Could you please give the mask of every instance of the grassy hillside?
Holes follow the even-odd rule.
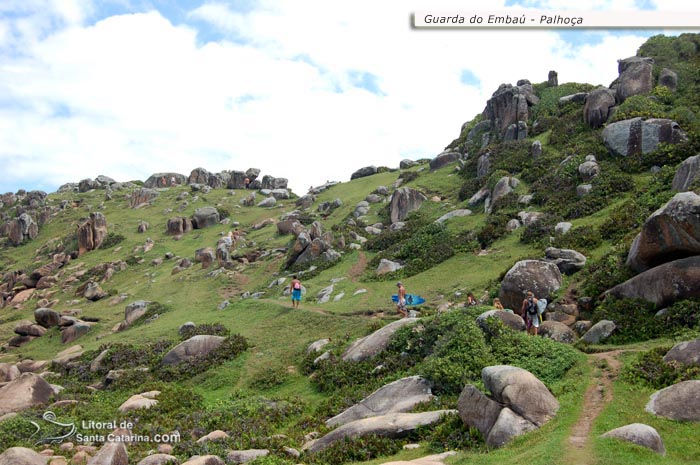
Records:
[[[678,164],[700,148],[700,109],[693,72],[700,70],[697,34],[674,39],[655,37],[640,49],[640,55],[660,57],[653,68],[670,67],[679,71],[679,87],[676,94],[657,88],[649,95],[634,96],[618,107],[615,120],[635,116],[676,118],[689,137],[685,143],[661,147],[653,153],[621,159],[607,153],[600,130],[583,124],[581,103],[559,104],[560,97],[593,89],[589,84],[533,85],[539,103],[530,109],[529,138],[481,147],[466,138],[482,117],[470,121],[447,149],[461,152],[459,161],[433,171],[425,160],[408,170],[380,169],[377,174],[337,184],[318,194],[311,208],[301,213],[305,225],[317,220],[341,255],[333,264],[319,261],[293,269],[286,266],[295,237],[280,234],[274,224],[256,228],[265,220],[276,222],[296,208],[297,195],[268,208],[240,204],[248,191],[217,188],[205,193],[183,186],[160,188],[156,199],[144,208],[129,208],[129,197],[143,185],[137,180],[107,198],[104,191],[49,193],[46,203],[54,212],[35,238],[15,247],[3,238],[0,249],[0,273],[28,274],[49,262],[55,253],[77,251],[76,229],[95,211],[105,215],[109,234],[103,246],[73,259],[57,272],[57,283],[20,304],[10,303],[0,310],[0,341],[9,341],[19,321],[31,320],[42,299],[57,301],[51,308],[59,312],[72,311],[93,327],[77,340],[85,354],[68,366],[51,365],[51,382],[65,387],[56,398],[80,402],[55,408],[56,415],[66,421],[132,419],[138,415],[117,413],[117,407],[133,394],[159,389],[159,405],[139,414],[135,431],[155,433],[177,430],[184,436],[172,453],[183,461],[195,454],[225,454],[226,449],[269,448],[273,455],[254,464],[333,463],[383,463],[389,460],[408,460],[453,448],[460,452],[447,463],[462,464],[520,463],[561,464],[693,463],[697,459],[700,430],[695,426],[658,418],[643,410],[650,393],[683,379],[700,379],[700,371],[671,368],[659,373],[648,368],[661,360],[657,352],[700,335],[697,301],[678,301],[669,311],[678,318],[657,325],[651,317],[656,310],[637,303],[603,301],[599,294],[633,275],[624,263],[631,242],[646,218],[674,195],[669,186]],[[455,408],[460,389],[469,382],[481,387],[480,368],[495,364],[514,364],[538,375],[562,405],[555,420],[498,450],[488,452],[478,431],[465,428],[455,417],[396,441],[375,437],[346,443],[323,454],[289,458],[283,447],[301,449],[307,433],[329,431],[323,422],[384,384],[417,373],[431,381],[437,400],[418,409]],[[614,319],[620,323],[618,332],[605,344],[577,347],[513,332],[494,322],[483,332],[473,320],[490,308],[505,273],[519,260],[543,258],[546,246],[576,249],[589,258],[584,270],[566,277],[553,303],[575,303],[588,296],[593,303],[579,315],[582,320]],[[366,363],[343,362],[339,357],[351,342],[399,318],[391,299],[397,279],[425,299],[420,330],[400,329],[384,354]],[[180,326],[194,321],[197,333],[226,335],[233,346],[175,369],[163,369],[160,362],[165,351],[181,341]],[[352,215],[357,204],[383,185],[392,193],[399,185],[421,191],[428,199],[406,219],[403,231],[390,231],[388,196],[359,219]],[[662,434],[668,453],[665,459],[639,447],[597,438],[607,430],[634,421],[652,425]],[[200,263],[173,273],[180,258],[194,259],[196,249],[216,246],[218,240],[236,226],[245,236],[233,251],[233,265],[203,269]],[[27,344],[0,352],[0,363],[54,359],[57,353],[74,344],[61,344],[61,332],[55,327]],[[30,421],[39,419],[46,408],[41,405],[0,423],[0,451],[14,445],[32,447]],[[191,217],[198,207],[215,207],[228,222],[184,233],[179,239],[165,233],[168,218]],[[588,441],[582,449],[571,444],[572,432],[586,413],[588,393],[599,385],[613,395],[600,402],[600,416],[589,426]],[[469,199],[484,187],[493,188],[503,176],[514,176],[521,183],[486,214],[483,204],[469,206]],[[589,196],[577,196],[576,187],[583,182],[577,168],[592,153],[602,168]],[[113,331],[124,319],[125,306],[140,299],[151,302],[151,312],[124,331]],[[300,309],[293,309],[284,289],[297,271],[306,289]],[[314,364],[305,347],[322,338],[329,338],[330,361]],[[92,303],[77,292],[91,278],[99,283],[108,296]],[[541,212],[542,220],[509,232],[505,225],[523,212]],[[381,276],[375,271],[381,257],[404,262],[404,269]],[[230,440],[200,444],[194,440],[217,429],[229,431]],[[146,455],[152,444],[133,444],[128,448],[134,464]],[[103,368],[92,373],[87,367],[102,350],[110,350]],[[112,369],[125,369],[113,384],[93,389]],[[461,208],[471,209],[473,214],[434,223],[442,215]],[[489,152],[490,168],[485,176],[477,177],[479,157]],[[343,204],[329,213],[320,213],[317,205],[339,199]],[[476,308],[463,308],[467,292],[473,292],[481,303]],[[317,293],[333,284],[329,302],[317,303]],[[555,224],[566,221],[573,225],[569,234],[555,233]],[[369,239],[359,249],[349,247],[355,234]],[[533,159],[530,150],[534,141],[542,143],[542,155]],[[364,227],[382,222],[382,234],[374,235]],[[113,264],[114,276],[103,280],[105,264]],[[17,217],[19,210],[6,204],[2,213]],[[418,450],[401,450],[408,441],[421,444]],[[143,220],[150,224],[147,233],[136,232]],[[520,202],[529,193],[531,203]]]

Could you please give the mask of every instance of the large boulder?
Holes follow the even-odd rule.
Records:
[[[61,342],[64,344],[68,344],[73,342],[90,331],[91,326],[86,323],[79,321],[65,328],[61,332]]]
[[[506,326],[517,331],[524,331],[526,327],[525,323],[522,317],[516,314],[501,310],[494,309],[485,312],[479,315],[476,320],[477,324],[483,329],[488,318],[493,317],[498,319]]]
[[[646,406],[646,410],[655,415],[664,417],[679,421],[700,421],[700,384],[700,380],[690,380],[681,382],[656,392],[652,396]]]
[[[343,353],[342,358],[345,361],[360,361],[368,359],[377,355],[385,350],[388,345],[391,338],[396,331],[403,326],[416,323],[420,319],[416,318],[402,318],[386,325],[378,330],[369,335],[359,339],[352,343],[350,347]]]
[[[352,180],[373,175],[377,173],[377,167],[375,166],[368,166],[359,169],[353,173],[352,172],[351,179]]]
[[[390,218],[392,223],[396,223],[405,220],[411,212],[418,210],[427,197],[413,188],[403,187],[398,189],[392,194],[390,202]]]
[[[677,90],[678,80],[678,76],[676,72],[667,68],[663,68],[659,74],[658,80],[658,84],[666,87],[673,91]]]
[[[192,221],[188,218],[180,217],[175,217],[167,220],[166,227],[166,234],[175,236],[179,236],[185,233],[192,231],[193,227]]]
[[[649,57],[639,57],[635,56],[618,61],[618,67],[619,77],[610,87],[615,90],[617,101],[621,103],[629,97],[634,95],[650,93],[654,86],[654,81],[652,73],[654,60]]]
[[[0,456],[0,465],[46,465],[49,459],[47,456],[40,454],[31,449],[20,447],[12,447],[5,450]]]
[[[18,412],[34,406],[47,405],[54,392],[52,386],[38,375],[31,373],[22,373],[21,375],[0,388],[0,415],[12,412]]]
[[[59,325],[61,317],[59,313],[51,309],[47,308],[39,308],[34,311],[34,318],[37,323],[45,328],[51,328]]]
[[[537,426],[523,417],[517,414],[507,407],[500,411],[497,419],[486,438],[486,444],[492,448],[497,448],[502,446],[509,442],[515,437],[522,435],[537,428]]]
[[[212,207],[203,207],[195,209],[192,219],[192,223],[195,229],[201,229],[218,224],[220,220],[220,215],[216,208]]]
[[[167,187],[171,185],[173,178],[176,185],[184,185],[187,181],[187,177],[179,173],[169,172],[165,172],[161,173],[156,173],[151,175],[144,183],[144,187],[149,188],[160,188]]]
[[[663,357],[663,361],[667,363],[674,362],[686,366],[700,366],[700,339],[696,339],[694,340],[681,342],[673,346],[673,348]]]
[[[181,465],[225,465],[225,463],[222,459],[215,455],[206,455],[202,456],[195,456],[186,461]]]
[[[555,264],[563,274],[572,274],[582,269],[586,263],[586,257],[581,253],[577,251],[569,249],[560,249],[552,247],[545,248],[545,260]]]
[[[140,208],[148,205],[155,199],[159,196],[159,192],[153,189],[152,189],[146,187],[133,191],[129,199],[129,208]]]
[[[38,234],[38,225],[28,213],[24,212],[17,218],[11,221],[7,224],[5,233],[12,245],[17,246],[26,240],[32,240],[36,238]]]
[[[418,404],[429,401],[433,399],[429,382],[418,376],[412,376],[397,380],[384,386],[353,406],[326,421],[326,425],[330,427],[341,425],[360,419],[382,415],[390,413],[409,412]]]
[[[194,184],[209,185],[210,178],[213,174],[204,168],[199,167],[192,170],[189,176],[187,183],[191,185]]]
[[[676,191],[683,192],[688,191],[692,184],[700,180],[700,155],[695,155],[684,160],[677,169],[672,182],[672,189]]]
[[[610,337],[616,328],[615,323],[609,320],[601,320],[594,325],[582,336],[581,340],[586,343],[591,344],[596,344]]]
[[[700,255],[700,196],[692,192],[682,192],[677,194],[665,205],[652,214],[645,222],[640,233],[636,236],[631,246],[627,259],[627,265],[637,272],[641,272],[663,263],[689,256]]]
[[[504,176],[496,183],[491,193],[491,200],[489,206],[489,210],[501,200],[509,194],[513,192],[514,188],[518,185],[520,181],[516,178],[507,176]]]
[[[603,131],[603,141],[612,155],[623,156],[645,154],[655,151],[661,143],[676,144],[687,140],[687,136],[676,122],[668,119],[650,119],[644,120],[639,117],[608,124]]]
[[[458,400],[458,409],[459,415],[463,422],[468,427],[476,427],[485,439],[496,422],[503,407],[502,405],[484,394],[477,388],[472,385],[467,385],[462,391]]]
[[[563,343],[572,344],[576,341],[576,335],[572,329],[565,324],[558,321],[550,320],[542,322],[539,328],[538,335]]]
[[[394,272],[400,270],[405,266],[400,263],[396,262],[386,259],[381,259],[380,262],[375,271],[377,275],[381,275]]]
[[[119,437],[122,441],[107,442],[100,449],[95,456],[89,459],[87,465],[129,465],[128,455],[126,445],[122,442],[129,439],[131,435],[125,431],[121,430],[115,432],[115,437]]]
[[[602,438],[614,438],[633,443],[652,450],[662,455],[666,454],[664,443],[656,429],[646,424],[634,423],[622,427],[616,428],[601,435]]]
[[[551,300],[552,293],[559,289],[562,284],[562,275],[558,267],[552,263],[540,260],[524,260],[516,263],[506,274],[501,283],[501,287],[499,293],[499,297],[504,307],[513,309],[517,312],[521,310],[522,302],[528,290],[532,291],[537,298],[543,298]]]
[[[107,235],[107,221],[104,215],[99,212],[92,212],[89,219],[84,223],[78,227],[77,233],[78,243],[78,253],[81,255],[88,251],[98,249]]]
[[[677,260],[654,267],[641,273],[607,291],[608,294],[618,298],[638,298],[654,303],[659,309],[672,304],[678,300],[700,297],[700,288],[697,284],[700,280],[700,255]]]
[[[414,413],[394,413],[356,420],[343,425],[310,444],[306,449],[309,453],[316,453],[339,441],[372,435],[381,437],[396,438],[402,437],[421,427],[435,424],[441,421],[444,416],[453,413],[458,413],[454,410],[439,410],[430,412]]]
[[[444,152],[429,161],[430,170],[433,171],[455,162],[459,160],[461,156],[458,152]]]
[[[491,97],[487,102],[483,115],[490,123],[490,127],[494,130],[499,137],[503,137],[508,127],[512,124],[516,124],[520,121],[529,121],[529,105],[535,104],[534,102],[531,85],[513,86],[510,84],[501,84]]]
[[[286,189],[289,181],[285,178],[279,178],[267,175],[262,178],[261,188],[264,189],[276,190],[277,189]]]
[[[227,463],[239,464],[249,462],[261,457],[265,457],[269,455],[270,451],[266,449],[248,449],[244,450],[234,450],[228,451],[227,456]]]
[[[137,465],[177,465],[181,462],[174,456],[166,454],[158,453],[157,454],[153,454],[146,457],[137,463]]]
[[[17,365],[12,364],[8,363],[0,363],[0,383],[5,383],[13,380],[19,377],[21,373]]]
[[[607,88],[599,87],[588,94],[585,98],[585,103],[583,113],[586,124],[593,128],[600,128],[606,123],[610,115],[611,109],[616,104],[615,96],[615,92]]]
[[[196,357],[205,355],[219,347],[226,338],[221,336],[207,335],[196,335],[172,348],[163,358],[161,362],[165,365],[173,365],[190,360]]]
[[[559,408],[559,403],[543,383],[529,371],[517,367],[506,365],[485,367],[482,371],[482,378],[484,385],[491,393],[493,399],[509,408],[513,411],[538,427],[546,423],[554,417]]]

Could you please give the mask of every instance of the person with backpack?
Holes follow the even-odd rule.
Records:
[[[531,334],[537,336],[540,323],[540,316],[537,304],[538,300],[534,295],[532,291],[527,291],[526,297],[523,301],[520,314],[524,318],[528,334]]]
[[[299,308],[299,304],[301,300],[302,286],[300,281],[297,276],[298,275],[293,275],[293,278],[290,284],[290,290],[292,297],[292,304],[293,308]]]

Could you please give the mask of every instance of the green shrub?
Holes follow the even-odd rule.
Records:
[[[415,171],[402,171],[399,176],[399,179],[403,179],[404,183],[408,183],[417,179],[420,175],[421,174]]]
[[[687,367],[675,362],[667,363],[663,361],[663,357],[671,348],[667,346],[661,346],[642,353],[638,354],[635,360],[624,366],[621,372],[621,377],[625,380],[631,383],[649,387],[655,389],[661,389],[683,381],[695,379],[700,379],[700,367]]]
[[[466,384],[477,382],[480,378],[482,368],[491,364],[493,361],[482,332],[477,326],[473,317],[465,317],[465,312],[452,311],[461,315],[461,319],[457,321],[452,320],[450,324],[439,323],[431,332],[436,332],[437,328],[442,327],[443,331],[435,340],[434,345],[428,345],[423,341],[424,347],[431,352],[418,368],[419,372],[433,384],[434,392],[442,394],[459,393]],[[426,333],[429,328],[426,324]]]
[[[216,209],[219,214],[220,219],[230,218],[231,216],[230,210],[226,208],[222,207],[216,207]]]
[[[283,384],[289,377],[289,375],[283,367],[266,367],[261,372],[257,373],[255,377],[250,383],[250,387],[256,391],[267,390]]]
[[[430,449],[435,452],[441,452],[451,450],[475,450],[481,448],[483,444],[482,436],[476,428],[467,428],[464,424],[458,414],[447,415],[444,421],[433,428],[427,435],[427,439]]]
[[[584,355],[569,345],[557,342],[548,338],[531,336],[523,332],[517,332],[506,328],[490,339],[491,350],[495,359],[495,364],[513,365],[529,371],[548,386],[563,378],[567,371],[577,363]]]
[[[629,96],[623,103],[619,105],[608,122],[608,124],[615,122],[638,117],[647,118],[667,118],[666,107],[659,102],[657,98],[653,98],[648,95],[640,95]]]
[[[552,215],[547,214],[538,220],[531,223],[524,227],[520,239],[521,242],[527,244],[535,244],[544,247],[549,245],[550,237],[554,236],[554,229],[557,223],[561,221],[561,217],[557,217]]]
[[[602,236],[599,230],[590,226],[583,226],[574,228],[566,234],[560,235],[556,235],[552,245],[558,248],[579,250],[589,250],[597,248],[602,242]]]
[[[508,216],[500,214],[492,214],[487,217],[485,221],[485,225],[480,229],[476,236],[479,244],[482,249],[486,249],[497,240],[505,236],[508,232],[506,226],[509,220]]]
[[[115,246],[120,243],[126,239],[126,237],[120,234],[111,232],[107,234],[107,235],[100,246],[103,249],[107,249]]]
[[[394,455],[402,449],[403,442],[398,440],[394,440],[377,436],[368,436],[350,439],[346,438],[317,453],[308,455],[303,462],[315,465],[337,465],[349,462],[358,462],[367,461],[378,457]]]
[[[203,324],[192,326],[187,326],[180,331],[180,339],[184,341],[198,335],[210,335],[223,336],[225,337],[230,335],[230,330],[220,323],[215,323],[211,324]]]
[[[612,247],[610,251],[601,257],[597,259],[588,260],[585,268],[580,272],[580,276],[583,280],[582,288],[584,294],[593,298],[599,298],[604,292],[634,276],[634,272],[626,265],[626,260],[628,247],[623,244],[619,244]]]
[[[662,332],[662,328],[654,317],[655,311],[654,304],[641,299],[619,299],[607,298],[594,310],[593,317],[594,322],[602,320],[612,320],[616,326],[615,332],[607,341],[611,343],[627,343],[647,340],[659,337]]]

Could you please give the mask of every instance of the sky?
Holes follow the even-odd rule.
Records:
[[[411,13],[424,10],[469,12],[483,10],[484,1],[460,0],[293,0],[243,0],[221,1],[177,0],[1,0],[0,5],[0,193],[21,189],[54,192],[62,184],[105,174],[119,181],[144,180],[156,172],[177,172],[186,175],[199,166],[213,172],[260,168],[263,175],[288,178],[291,189],[298,194],[327,181],[348,181],[355,170],[368,165],[397,167],[402,159],[434,158],[459,134],[461,126],[483,110],[487,100],[500,84],[528,78],[533,83],[545,81],[550,70],[557,70],[559,82],[583,82],[608,86],[617,76],[617,60],[632,56],[648,37],[662,31],[645,30],[522,30],[412,29]],[[592,0],[585,7],[596,10],[700,10],[700,6],[685,0]],[[582,2],[566,0],[497,0],[488,3],[489,10],[580,10]]]

